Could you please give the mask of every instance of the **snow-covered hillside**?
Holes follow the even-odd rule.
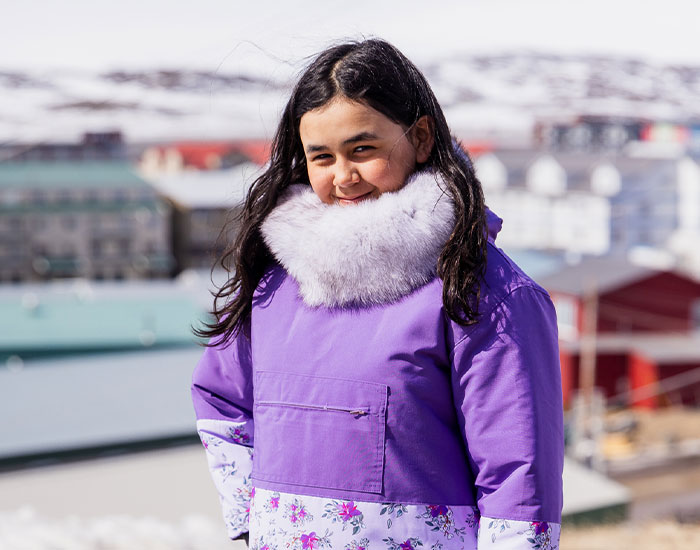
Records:
[[[235,74],[182,69],[122,70],[105,73],[71,72],[0,72],[0,140],[7,142],[75,139],[85,130],[121,129],[129,141],[253,137],[271,137],[278,114],[284,104],[297,67],[276,67],[273,78],[266,74]],[[537,53],[448,57],[437,59],[421,67],[435,89],[455,133],[463,137],[526,140],[530,134],[534,120],[540,117],[567,116],[581,113],[638,116],[667,120],[700,119],[700,66],[661,65],[630,58],[569,56]]]

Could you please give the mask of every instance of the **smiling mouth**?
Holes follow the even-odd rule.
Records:
[[[367,192],[367,193],[350,198],[342,197],[336,197],[340,205],[341,204],[355,204],[360,202],[370,197],[372,192],[371,191]]]

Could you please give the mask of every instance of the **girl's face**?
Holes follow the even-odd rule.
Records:
[[[364,200],[373,199],[386,192],[396,191],[404,185],[408,176],[414,171],[417,164],[427,161],[432,149],[434,138],[432,120],[426,116],[422,117],[410,128],[397,124],[378,111],[362,103],[338,97],[322,107],[308,112],[301,117],[299,131],[307,162],[309,181],[314,191],[322,202],[329,204],[352,205]]]

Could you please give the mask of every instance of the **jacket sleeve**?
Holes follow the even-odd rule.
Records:
[[[476,502],[481,516],[478,540],[478,549],[503,550],[547,549],[558,547],[562,502],[562,476],[564,447],[562,394],[555,311],[548,295],[538,287],[524,286],[515,289],[490,311],[484,311],[478,324],[455,344],[452,359],[452,379],[453,393],[470,465],[474,474]]]
[[[248,531],[249,512],[252,487],[250,478],[252,467],[253,441],[253,397],[252,368],[250,354],[250,343],[243,330],[229,344],[207,347],[193,374],[192,395],[197,421],[197,430],[205,449],[210,471],[220,499],[229,537],[233,539]]]

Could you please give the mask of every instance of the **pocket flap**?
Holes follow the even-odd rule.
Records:
[[[370,382],[266,371],[261,371],[256,374],[254,416],[256,436],[253,471],[253,479],[290,484],[380,493],[382,489],[384,460],[385,427],[388,386]]]

